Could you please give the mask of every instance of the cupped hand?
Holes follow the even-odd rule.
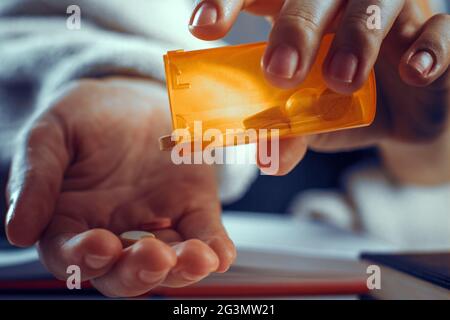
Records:
[[[171,132],[163,88],[146,80],[110,79],[106,80],[83,80],[73,84],[58,96],[52,105],[28,127],[14,157],[7,191],[10,202],[6,227],[9,241],[16,246],[31,246],[37,242],[41,260],[57,278],[67,279],[66,268],[70,265],[78,265],[81,269],[82,280],[90,280],[97,289],[107,296],[126,297],[141,295],[159,285],[175,287],[193,284],[213,272],[225,272],[235,258],[235,249],[222,225],[220,215],[221,208],[217,194],[214,168],[206,166],[177,166],[171,163],[170,154],[159,152],[158,137]],[[123,247],[118,235],[125,231],[134,230],[158,217],[172,218],[172,228],[155,232],[157,238],[144,238],[128,248]]]
[[[280,174],[285,174],[292,170],[303,157],[308,147],[321,151],[338,151],[369,146],[379,146],[388,154],[393,167],[409,166],[406,158],[419,158],[421,163],[427,163],[422,157],[425,153],[432,159],[437,157],[436,152],[446,153],[441,147],[449,142],[449,123],[450,79],[448,68],[450,61],[450,16],[442,13],[429,18],[423,5],[426,1],[388,0],[322,0],[203,0],[196,3],[189,26],[193,35],[202,39],[210,40],[223,37],[232,27],[240,12],[244,11],[268,17],[273,24],[266,51],[262,59],[262,65],[266,78],[275,86],[290,88],[299,85],[307,76],[315,59],[322,37],[329,32],[337,33],[323,65],[323,77],[330,89],[345,94],[351,94],[360,88],[368,77],[370,71],[375,65],[377,70],[377,83],[380,90],[377,116],[373,125],[366,128],[280,140]],[[367,9],[374,4],[380,9],[381,24],[379,29],[368,28],[368,20],[373,11]],[[417,180],[450,179],[450,173],[437,168],[434,178],[421,178]],[[424,148],[414,147],[424,142],[433,147]],[[398,155],[407,149],[407,156]],[[410,167],[409,171],[422,172]]]

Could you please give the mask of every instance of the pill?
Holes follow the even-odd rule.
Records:
[[[289,97],[284,108],[284,112],[287,117],[293,117],[299,115],[302,111],[306,111],[312,107],[313,107],[319,98],[319,93],[320,93],[317,89],[311,88],[305,88],[301,89]]]
[[[128,247],[132,245],[138,241],[145,238],[155,238],[155,235],[152,233],[144,231],[129,231],[122,233],[120,236],[120,238],[124,247]]]
[[[246,129],[288,129],[290,128],[289,124],[289,120],[282,111],[280,107],[273,107],[260,112],[255,114],[245,119],[244,119],[243,123]]]
[[[174,147],[176,145],[176,141],[172,141],[172,137],[171,135],[167,135],[159,138],[159,145],[160,151],[171,151]]]
[[[206,146],[210,145],[211,142],[207,141],[195,140],[185,142],[181,142],[177,143],[177,142],[171,140],[171,136],[169,135],[167,136],[163,136],[159,138],[159,145],[160,151],[171,151],[178,145],[179,145],[183,147],[178,150],[186,151],[187,150],[197,150],[197,148],[204,150]],[[180,153],[181,156],[184,153]],[[200,147],[197,146],[200,145]]]
[[[336,93],[329,89],[326,89],[320,96],[319,100],[317,101],[316,106],[317,112],[323,120],[330,121],[335,121],[340,119],[344,117],[349,110],[350,110],[355,99],[353,95],[344,95]]]
[[[151,221],[144,223],[140,225],[140,229],[146,231],[154,231],[166,229],[170,228],[172,226],[172,222],[170,218],[158,218]]]

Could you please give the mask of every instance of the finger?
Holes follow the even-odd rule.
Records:
[[[189,23],[189,28],[192,34],[197,37],[204,40],[212,40],[219,39],[225,36],[231,28],[245,4],[245,0],[234,0],[230,1],[222,0],[200,0],[202,1],[197,1]]]
[[[125,250],[120,258],[111,270],[106,274],[90,281],[103,294],[110,297],[135,297],[146,293],[163,281],[170,270],[176,263],[176,256],[174,250],[166,244],[159,240],[152,238],[144,238]]]
[[[279,139],[279,148],[274,150],[271,142],[266,145],[271,149],[262,151],[263,146],[260,144],[267,143],[261,140],[258,144],[257,161],[258,166],[263,173],[269,175],[282,176],[287,174],[294,169],[297,164],[302,160],[306,153],[307,149],[307,145],[304,137],[296,137],[292,138]],[[261,159],[266,156],[266,153],[270,155],[270,161]],[[274,163],[278,163],[278,169],[274,168]]]
[[[163,283],[164,286],[175,287],[183,287],[197,282],[206,277],[212,272],[216,271],[219,265],[219,258],[212,248],[202,241],[196,239],[192,239],[174,245],[173,248],[177,255],[177,265],[172,269]]]
[[[86,231],[86,226],[70,218],[57,215],[38,246],[40,255],[42,261],[49,271],[53,273],[57,278],[65,280],[68,276],[66,272],[68,266],[73,265],[80,267],[82,280],[85,281],[102,275],[108,271],[120,256],[122,251],[122,246],[120,241],[117,236],[106,230],[102,229],[95,229]],[[58,229],[57,233],[53,232]]]
[[[263,58],[263,68],[266,76],[269,81],[276,86],[287,88],[291,88],[296,86],[304,80],[309,72],[314,61],[323,36],[328,27],[338,12],[342,1],[332,0],[324,0],[320,1],[312,0],[286,0],[275,22],[269,39],[269,43]]]
[[[377,59],[383,40],[386,36],[400,13],[404,5],[404,0],[393,0],[389,1],[379,0],[349,0],[331,48],[325,60],[323,68],[324,78],[330,88],[337,92],[345,94],[350,94],[362,87],[369,75]],[[379,30],[375,24],[373,28],[368,28],[368,22],[369,17],[368,8],[379,8],[379,9],[381,21]],[[375,16],[378,11],[374,11]]]
[[[330,133],[325,133],[313,135],[307,137],[308,149],[318,152],[347,152],[352,150],[370,147],[374,146],[387,136],[388,131],[385,124],[379,122],[382,121],[376,121],[371,127],[359,128]]]
[[[189,28],[192,34],[197,37],[204,40],[214,40],[222,38],[229,32],[236,20],[240,12],[245,9],[257,14],[264,15],[272,15],[278,12],[282,4],[283,0],[265,1],[267,0],[197,0],[189,23]]]
[[[221,211],[220,204],[217,200],[204,199],[206,200],[200,202],[201,208],[190,208],[191,211],[182,218],[178,225],[178,230],[184,239],[199,239],[208,245],[215,253],[219,259],[219,264],[214,272],[225,272],[235,260],[236,256],[236,250],[234,244],[228,236],[223,226],[220,216]]]
[[[403,56],[400,63],[399,70],[401,78],[408,84],[414,86],[427,86],[439,79],[448,69],[450,62],[450,15],[446,14],[439,14],[432,17],[424,26],[417,39]]]
[[[65,135],[59,120],[51,115],[47,115],[37,120],[24,135],[13,158],[8,185],[7,197],[9,198],[9,208],[6,219],[6,231],[9,241],[15,246],[29,246],[34,244],[47,226],[52,216],[56,199],[59,193],[64,173],[70,159],[65,140]]]

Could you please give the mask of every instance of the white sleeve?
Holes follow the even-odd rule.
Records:
[[[24,124],[48,106],[49,101],[60,87],[72,80],[89,77],[94,78],[116,75],[124,75],[145,77],[150,78],[163,82],[164,74],[162,56],[165,51],[164,45],[156,41],[150,42],[140,38],[111,32],[97,28],[91,24],[85,23],[84,28],[75,32],[65,28],[66,20],[60,17],[14,17],[4,16],[0,15],[0,96],[3,100],[0,108],[2,115],[0,122],[7,120]],[[14,139],[0,143],[9,155],[14,146]]]
[[[62,83],[82,77],[99,77],[111,75],[132,75],[150,77],[164,82],[164,72],[162,56],[167,50],[182,49],[196,49],[220,44],[197,40],[189,33],[187,25],[190,12],[188,2],[176,0],[157,1],[134,0],[134,5],[123,5],[123,1],[115,0],[44,0],[38,4],[34,1],[26,0],[10,0],[0,3],[0,79],[1,83],[28,82],[39,89],[37,104]],[[74,4],[81,8],[81,30],[69,30],[66,26],[68,15],[66,11],[67,7]]]
[[[225,164],[221,165],[217,167],[220,194],[220,198],[225,205],[231,203],[242,197],[256,179],[259,173],[256,164],[252,163],[252,159],[256,159],[256,145],[252,144],[253,145],[244,145],[225,148]]]
[[[450,250],[450,184],[435,186],[412,186],[398,185],[391,181],[384,171],[378,166],[363,168],[350,172],[346,180],[346,186],[359,218],[361,226],[370,234],[399,245],[406,250],[411,249],[431,249],[438,250],[442,249]]]
[[[343,177],[344,192],[325,190],[309,190],[298,195],[292,203],[289,210],[299,219],[315,219],[348,231],[363,232],[373,237],[395,245],[399,248],[405,250],[450,250],[450,184],[430,187],[398,185],[392,182],[381,167],[373,165],[358,165],[347,172]]]

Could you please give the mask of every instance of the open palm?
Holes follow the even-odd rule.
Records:
[[[65,280],[67,266],[75,264],[81,267],[83,280],[89,280],[103,293],[110,296],[137,296],[158,285],[183,286],[196,282],[215,271],[222,272],[228,268],[235,256],[235,250],[221,223],[214,168],[206,166],[175,166],[170,159],[170,154],[159,152],[158,137],[168,133],[170,127],[164,104],[162,89],[145,81],[117,79],[108,81],[80,81],[64,92],[52,106],[32,124],[14,159],[8,189],[11,201],[7,222],[7,234],[13,245],[28,246],[38,241],[42,261],[55,276]],[[145,238],[128,248],[123,248],[117,235],[130,230],[139,230],[141,225],[151,221],[156,217],[170,217],[173,223],[172,228],[155,232],[157,239]]]

